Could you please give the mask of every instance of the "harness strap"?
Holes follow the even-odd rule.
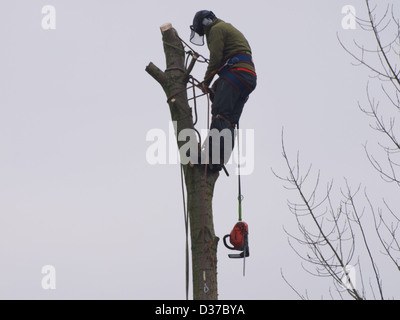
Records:
[[[248,85],[246,81],[239,75],[235,73],[238,71],[243,71],[248,72],[256,76],[256,73],[251,70],[244,68],[239,67],[237,68],[231,67],[238,63],[244,63],[248,64],[254,68],[254,65],[251,54],[246,52],[244,53],[238,53],[228,58],[226,62],[218,70],[219,76],[223,78],[232,85],[235,89],[241,93],[241,99],[247,99],[250,94],[254,89]]]
[[[219,68],[218,72],[220,72],[227,67],[233,66],[234,65],[240,62],[240,63],[244,63],[248,64],[254,68],[255,67],[253,62],[251,54],[247,53],[238,53],[228,58],[224,64]]]
[[[236,71],[234,70],[241,71],[242,71],[250,73],[256,76],[258,75],[254,72],[248,69],[244,68],[233,68],[230,70]]]
[[[238,168],[237,166],[238,172],[238,221],[241,222],[242,220],[242,203],[243,197],[241,189],[241,182],[240,163],[240,147],[239,128],[239,122],[237,125],[237,139],[238,159]]]
[[[250,94],[254,89],[255,88],[250,87],[248,83],[238,74],[237,75],[237,71],[242,71],[240,67],[236,69],[227,69],[223,70],[220,74],[220,76],[233,86],[241,95],[242,100],[243,99],[247,99]],[[244,70],[249,71],[251,70],[248,70],[243,68]]]

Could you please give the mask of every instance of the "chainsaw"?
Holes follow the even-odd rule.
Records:
[[[243,251],[238,254],[228,254],[229,258],[237,259],[239,258],[243,258],[243,275],[245,275],[245,258],[250,256],[249,255],[248,229],[247,223],[240,221],[235,224],[235,225],[231,233],[224,236],[223,239],[224,244],[228,249],[232,250]],[[229,238],[230,243],[232,246],[228,245],[227,238]]]

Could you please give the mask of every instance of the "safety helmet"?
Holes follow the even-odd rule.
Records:
[[[193,44],[201,46],[204,45],[204,33],[205,19],[209,21],[214,21],[216,18],[215,14],[211,11],[205,10],[201,10],[196,13],[194,18],[193,20],[193,24],[190,26],[191,32],[190,40]]]

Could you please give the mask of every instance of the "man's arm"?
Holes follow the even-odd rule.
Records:
[[[204,86],[209,86],[216,72],[220,67],[223,61],[224,39],[224,34],[222,29],[217,26],[210,30],[208,42],[207,41],[210,52],[210,58],[208,67],[205,75],[204,82]]]

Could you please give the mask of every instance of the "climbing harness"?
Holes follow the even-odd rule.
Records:
[[[240,62],[241,63],[245,63],[253,67],[254,67],[254,65],[251,54],[247,53],[238,53],[240,54],[236,54],[228,58],[224,64],[219,68],[219,71],[227,67],[233,66],[235,64]]]
[[[257,74],[249,69],[237,67],[239,68],[231,67],[238,63],[244,63],[249,65],[254,68],[254,63],[253,63],[251,55],[247,53],[239,53],[229,58],[218,70],[219,76],[223,78],[233,86],[237,90],[241,93],[241,99],[247,99],[250,94],[254,89],[248,85],[246,81],[242,79],[242,78],[238,72],[240,71],[252,73],[253,75]]]
[[[228,254],[229,258],[233,258],[235,259],[239,258],[243,258],[243,276],[245,276],[245,258],[249,256],[249,245],[248,236],[249,232],[247,223],[242,221],[242,203],[243,197],[241,189],[240,159],[240,145],[239,132],[237,132],[238,164],[238,220],[230,234],[225,235],[223,239],[224,244],[228,249],[232,250],[243,251],[239,254]],[[227,243],[227,237],[232,245],[231,247]],[[239,122],[237,125],[237,131],[239,131]]]

